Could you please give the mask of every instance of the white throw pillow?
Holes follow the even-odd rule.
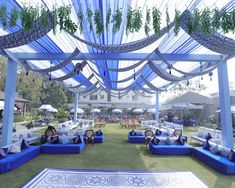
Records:
[[[20,146],[17,144],[12,144],[10,148],[10,153],[20,153],[21,151],[21,146]]]

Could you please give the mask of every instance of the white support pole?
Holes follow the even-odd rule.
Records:
[[[12,133],[13,129],[14,111],[15,95],[16,91],[16,87],[17,71],[17,65],[13,60],[9,60],[7,64],[6,84],[5,85],[5,98],[4,107],[3,124],[2,137],[2,141],[1,145],[4,146],[8,145],[12,143]]]
[[[76,122],[77,120],[77,114],[78,104],[78,100],[79,94],[77,93],[75,93],[74,106],[74,116],[73,121]]]
[[[159,93],[160,92],[156,91],[156,101],[155,105],[156,103],[155,107],[156,111],[155,114],[155,118],[158,125],[159,121]]]
[[[227,62],[224,62],[218,66],[218,76],[219,90],[220,110],[221,121],[222,135],[222,145],[229,148],[233,148],[233,131],[232,127],[231,108],[230,97],[229,86],[228,77],[227,66]]]

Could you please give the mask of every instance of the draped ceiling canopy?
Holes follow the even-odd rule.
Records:
[[[33,27],[29,32],[23,31],[19,20],[17,26],[4,28],[0,24],[0,43],[1,53],[8,56],[21,65],[28,71],[34,71],[38,73],[52,81],[62,83],[69,89],[74,92],[79,92],[82,94],[91,94],[103,90],[109,93],[110,95],[119,97],[125,95],[132,89],[139,95],[153,94],[157,91],[163,91],[169,86],[183,80],[187,80],[196,76],[207,74],[214,70],[225,59],[229,59],[235,55],[235,47],[234,34],[227,34],[225,35],[221,32],[216,32],[211,35],[207,35],[199,31],[190,33],[187,26],[189,20],[188,17],[195,8],[202,9],[206,7],[212,8],[216,6],[220,9],[232,10],[235,5],[235,1],[231,0],[218,1],[216,0],[173,0],[168,2],[161,0],[157,1],[151,0],[95,0],[91,1],[83,0],[32,0],[26,0],[8,0],[7,5],[9,14],[13,7],[21,9],[25,3],[37,4],[39,6],[44,5],[52,12],[53,6],[72,5],[72,10],[71,19],[78,24],[78,9],[85,16],[88,8],[94,11],[98,9],[101,13],[103,21],[106,19],[107,10],[110,6],[113,11],[121,7],[123,18],[120,31],[113,33],[112,29],[106,30],[99,36],[96,35],[96,27],[91,30],[85,19],[82,23],[84,28],[82,33],[78,31],[73,34],[63,31],[59,31],[54,35],[52,29],[52,23],[53,19],[48,12],[49,25],[46,29],[41,27],[39,22],[35,22]],[[127,36],[125,31],[126,17],[128,6],[137,7],[141,7],[144,16],[147,8],[157,7],[161,12],[165,11],[167,6],[171,18],[174,18],[175,8],[181,11],[180,20],[180,29],[179,34],[175,37],[173,21],[168,27],[163,18],[161,25],[163,29],[157,34],[151,33],[147,38],[143,28],[137,33],[129,33]],[[0,3],[6,3],[6,0],[0,0]],[[170,29],[168,33],[166,29]],[[109,27],[111,28],[112,22]]]

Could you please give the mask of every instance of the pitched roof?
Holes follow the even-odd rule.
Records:
[[[26,103],[30,101],[25,99],[24,99],[17,96],[15,98],[15,102],[25,102]],[[3,101],[5,100],[5,93],[1,91],[0,92],[0,100]]]
[[[197,94],[199,93],[191,92],[192,91],[188,92],[179,97],[176,98],[166,103],[167,104],[183,103],[200,104],[211,104],[212,102],[211,103],[211,98],[207,97],[203,95]]]

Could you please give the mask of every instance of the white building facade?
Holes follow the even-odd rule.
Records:
[[[109,94],[108,94],[104,91],[99,92],[101,93],[96,94],[96,93],[88,95],[80,95],[79,98],[78,103],[78,107],[83,108],[89,108],[87,107],[96,108],[118,108],[125,109],[140,108],[144,109],[153,108],[154,106],[154,101],[155,95],[151,95],[147,94],[149,96],[147,97],[141,95],[137,95],[135,92],[131,91],[126,95],[121,97],[113,97]]]

